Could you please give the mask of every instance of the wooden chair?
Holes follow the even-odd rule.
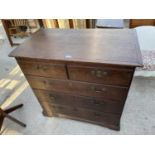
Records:
[[[9,31],[9,35],[12,36],[16,36],[14,37],[19,36],[21,37],[28,36],[29,33],[26,31],[29,27],[30,32],[31,31],[28,20],[26,19],[12,19],[14,20],[9,20],[10,24]]]
[[[24,104],[20,104],[18,105],[17,105],[8,109],[4,110],[3,111],[0,107],[0,132],[3,124],[3,122],[5,117],[20,125],[24,127],[26,127],[26,124],[25,124],[13,117],[8,114],[22,107],[23,105]]]

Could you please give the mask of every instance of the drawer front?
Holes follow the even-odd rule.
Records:
[[[128,86],[130,83],[131,79],[133,75],[133,71],[132,70],[113,68],[107,68],[101,67],[103,68],[92,67],[76,66],[72,65],[68,65],[69,78],[72,80],[85,81],[91,82],[104,84],[117,85]]]
[[[62,93],[56,93],[48,91],[36,90],[34,90],[35,93],[41,102],[47,102],[53,105],[53,104],[60,105],[68,106],[73,107],[79,108],[80,107],[86,109],[92,109],[98,111],[109,113],[112,113],[121,114],[123,109],[123,103],[110,100],[105,100],[97,98],[92,98],[80,96],[75,96]]]
[[[60,92],[65,92],[74,94],[78,95],[96,97],[101,97],[109,99],[124,101],[126,98],[126,97],[128,90],[126,87],[122,87],[110,86],[99,84],[95,84],[83,82],[79,82],[66,80],[57,80],[48,78],[29,76],[27,76],[27,78],[32,88],[39,89],[55,91]]]
[[[80,108],[70,107],[59,105],[52,105],[52,107],[55,112],[56,113],[65,115],[75,118],[79,118],[83,120],[95,122],[95,123],[103,125],[110,125],[117,128],[117,127],[119,128],[120,117],[121,117],[120,115],[112,114],[106,114],[102,112],[99,112],[91,110],[87,110]]]
[[[24,73],[25,74],[32,75],[41,76],[55,78],[63,79],[67,79],[67,76],[65,66],[64,64],[54,64],[39,62],[34,62],[22,61],[18,61],[19,64],[21,68]]]

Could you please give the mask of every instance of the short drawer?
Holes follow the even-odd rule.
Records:
[[[60,64],[48,63],[40,62],[36,61],[38,62],[26,61],[18,61],[19,64],[21,68],[24,73],[25,74],[30,75],[41,76],[55,78],[63,79],[67,79],[66,71],[65,66],[64,64]]]
[[[120,119],[121,115],[112,114],[108,114],[101,112],[100,112],[93,110],[87,110],[80,108],[70,107],[59,105],[53,105],[52,107],[55,112],[55,113],[64,115],[69,116],[72,118],[77,119],[75,118],[79,119],[78,118],[81,120],[84,120],[89,122],[93,122],[101,125],[105,125],[115,129],[119,129]]]
[[[68,65],[67,69],[68,67],[69,78],[72,80],[84,81],[98,83],[104,84],[115,85],[128,86],[130,84],[133,74],[133,70],[127,69],[119,69],[119,67],[115,68],[109,67],[90,67],[74,65]]]
[[[111,99],[115,100],[124,101],[126,98],[128,90],[128,88],[124,87],[111,86],[100,84],[94,84],[85,82],[81,82],[65,80],[59,80],[47,78],[31,76],[26,76],[32,88],[38,89],[49,90],[59,92],[64,92],[78,95],[96,97],[102,97],[107,99]]]
[[[121,114],[122,112],[124,103],[120,102],[113,101],[111,100],[107,100],[96,98],[80,96],[70,95],[66,93],[57,93],[49,91],[44,91],[35,89],[34,91],[36,95],[42,103],[43,102],[48,102],[50,104],[55,105],[53,104],[60,105],[65,105],[67,106],[81,108],[79,107],[86,109],[94,110],[102,112],[111,113]]]

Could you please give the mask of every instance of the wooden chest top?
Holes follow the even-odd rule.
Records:
[[[15,49],[9,56],[16,57],[25,58],[38,59],[53,60],[60,61],[83,62],[99,63],[106,64],[122,65],[129,66],[142,66],[142,62],[141,55],[139,47],[135,30],[127,29],[81,29],[77,30],[73,29],[45,29],[41,29],[36,33],[29,39],[24,43]]]

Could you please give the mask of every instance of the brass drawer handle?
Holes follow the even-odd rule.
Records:
[[[55,97],[51,94],[49,94],[50,101],[51,99],[54,103],[55,101]]]
[[[105,92],[106,90],[106,88],[102,88],[100,89],[93,87],[92,86],[92,90],[96,92],[96,93]]]
[[[91,73],[91,75],[93,75],[97,77],[103,77],[109,74],[108,73],[107,71],[97,70],[92,70]]]
[[[45,71],[49,68],[47,66],[41,65],[37,65],[36,68],[37,70],[41,70]]]
[[[50,97],[51,101],[55,102],[55,98],[54,97]]]

